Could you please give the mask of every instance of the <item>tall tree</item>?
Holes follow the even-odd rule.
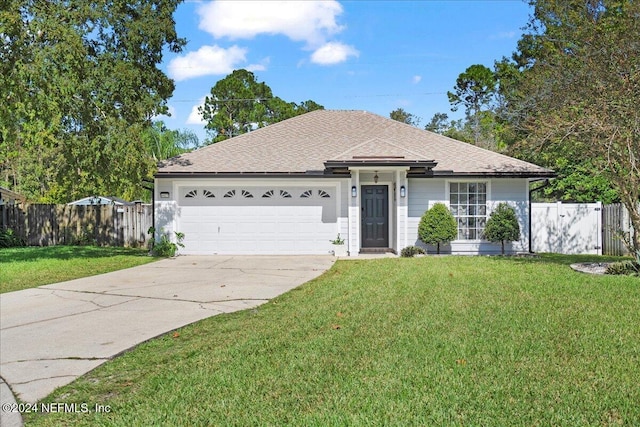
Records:
[[[135,2],[112,1],[96,4],[75,0],[25,1],[7,0],[0,11],[0,60],[3,82],[0,88],[0,149],[3,155],[2,177],[18,190],[37,200],[60,202],[89,194],[104,193],[138,198],[143,191],[141,181],[150,174],[154,164],[148,156],[141,135],[154,115],[166,112],[166,101],[173,91],[174,84],[157,66],[161,63],[164,48],[179,53],[185,41],[177,37],[172,15],[179,1],[140,0]]]
[[[273,95],[271,88],[265,82],[258,82],[254,74],[244,69],[234,71],[223,79],[219,81],[211,88],[210,95],[205,98],[204,105],[198,109],[207,123],[205,127],[212,137],[214,143],[234,136],[246,133],[256,128],[262,127],[311,111],[325,108],[311,100],[303,102],[300,106],[292,102],[287,102]]]
[[[514,123],[527,135],[517,150],[532,159],[559,158],[578,163],[588,158],[592,168],[610,181],[629,212],[636,234],[630,238],[634,247],[640,249],[640,116],[638,109],[640,92],[640,2],[623,0],[534,0],[534,13],[527,33],[519,43],[519,52],[516,58],[524,73],[509,101]]]
[[[402,108],[398,108],[390,113],[390,118],[397,121],[413,126],[418,127],[421,120],[421,118],[416,116],[413,114],[406,111]]]
[[[447,92],[449,100],[452,105],[452,111],[456,111],[460,105],[464,106],[467,117],[472,123],[474,138],[474,143],[478,146],[482,133],[482,117],[483,107],[486,111],[493,100],[496,90],[496,79],[492,70],[480,64],[470,65],[463,73],[458,76],[454,90],[455,92]]]

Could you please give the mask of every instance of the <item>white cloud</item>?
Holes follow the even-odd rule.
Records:
[[[189,115],[187,119],[186,124],[191,125],[206,125],[207,123],[202,117],[198,109],[200,107],[204,105],[205,100],[206,96],[200,99],[198,104],[193,106]]]
[[[311,47],[318,46],[325,42],[327,38],[342,31],[344,27],[337,23],[336,19],[343,11],[342,7],[336,0],[310,1],[212,1],[203,3],[197,12],[200,16],[199,28],[211,34],[217,38],[227,37],[231,39],[250,39],[260,34],[283,35],[295,41],[304,41]]]
[[[414,75],[412,78],[412,82],[413,84],[417,84],[422,80],[422,76],[418,75]]]
[[[321,65],[331,65],[346,61],[349,57],[353,56],[358,57],[359,53],[354,47],[338,42],[330,42],[317,49],[311,56],[311,62]]]
[[[228,74],[234,70],[238,64],[246,61],[246,49],[235,45],[227,49],[215,45],[213,46],[203,46],[197,50],[171,60],[168,66],[168,72],[170,76],[177,81],[208,75],[219,75]]]

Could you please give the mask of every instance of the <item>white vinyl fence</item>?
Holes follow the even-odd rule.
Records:
[[[602,232],[602,202],[574,204],[557,202],[558,203],[531,203],[531,228],[532,248],[533,252],[545,252],[567,254],[595,254],[602,255],[603,251]]]

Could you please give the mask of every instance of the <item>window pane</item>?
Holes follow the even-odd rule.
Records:
[[[476,204],[477,202],[477,195],[475,194],[469,194],[469,204]]]
[[[469,183],[468,186],[468,190],[470,194],[472,193],[476,193],[477,191],[477,184],[475,183]]]
[[[467,204],[468,202],[468,195],[466,194],[460,194],[459,199],[459,203],[462,204]]]
[[[486,194],[486,184],[484,183],[478,183],[477,185],[478,193],[482,193]]]
[[[450,192],[451,194],[456,193],[458,193],[458,183],[450,183]]]
[[[472,240],[475,240],[476,238],[476,230],[474,229],[470,229],[468,232],[468,238]]]
[[[478,194],[477,199],[477,203],[480,204],[485,204],[486,202],[486,194]]]
[[[486,215],[486,206],[482,205],[478,206],[478,215]]]
[[[451,204],[457,204],[459,199],[457,194],[451,194],[450,201]]]
[[[468,184],[466,183],[459,183],[459,193],[468,193]]]

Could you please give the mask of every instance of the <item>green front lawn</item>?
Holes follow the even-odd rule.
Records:
[[[148,256],[146,250],[129,248],[107,247],[77,246],[52,246],[48,247],[25,247],[0,249],[0,293],[15,291],[39,286],[108,272],[148,263],[155,260]]]
[[[640,388],[637,383],[640,363],[640,280],[631,277],[586,275],[572,271],[566,264],[587,258],[553,256],[536,259],[489,257],[432,257],[338,262],[324,275],[256,309],[212,317],[146,343],[104,365],[45,399],[50,402],[72,402],[109,407],[110,413],[27,414],[28,425],[169,425],[173,426],[246,425],[340,426],[345,425],[474,425],[491,426],[640,425]]]

